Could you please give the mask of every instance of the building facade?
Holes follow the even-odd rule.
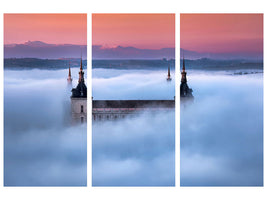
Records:
[[[173,100],[93,100],[92,105],[93,105],[92,114],[92,120],[95,121],[103,121],[118,120],[126,118],[132,118],[137,116],[141,114],[148,113],[152,114],[158,112],[174,110],[175,106],[175,101]]]

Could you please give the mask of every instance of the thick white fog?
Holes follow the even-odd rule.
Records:
[[[96,186],[175,186],[175,132],[174,111],[172,112],[162,112],[155,114],[145,114],[132,119],[127,119],[115,122],[97,122],[93,124],[93,177],[93,185]]]
[[[193,90],[194,100],[193,104],[181,107],[181,119],[180,123],[181,127],[180,133],[181,151],[181,169],[180,173],[182,186],[263,186],[263,74],[237,75],[229,75],[233,72],[202,72],[193,70],[188,72],[188,84]]]
[[[93,136],[92,141],[93,149],[92,153],[93,157],[92,175],[92,179],[93,186],[175,186],[175,113],[173,108],[173,111],[142,114],[134,118],[115,121],[97,122],[93,122],[92,132]],[[166,82],[167,71],[137,70],[93,69],[93,95],[94,99],[120,100],[133,99],[146,99],[150,100],[157,99],[169,100],[174,98],[175,93],[174,78],[172,82]],[[173,71],[172,76],[174,77]]]
[[[103,69],[93,69],[93,79],[92,83],[93,85],[92,90],[94,99],[125,100],[137,100],[135,99],[144,100],[149,100],[153,99],[155,100],[166,99],[170,100],[174,99],[175,93],[175,80],[174,73],[175,72],[171,71],[171,75],[173,79],[170,83],[166,81],[167,75],[167,71],[160,70],[156,71],[150,70],[125,70],[107,69]]]
[[[4,186],[85,186],[87,178],[86,169],[87,147],[86,140],[86,125],[71,126],[70,121],[70,105],[71,87],[67,86],[67,80],[68,70],[35,70],[4,70]],[[77,87],[78,69],[72,69],[73,81],[73,87]]]

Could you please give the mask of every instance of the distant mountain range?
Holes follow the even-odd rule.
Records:
[[[118,69],[122,69],[126,70],[131,69],[139,70],[137,69],[145,70],[166,70],[166,73],[169,65],[172,71],[175,67],[175,60],[173,59],[167,60],[163,59],[151,60],[145,59],[141,60],[133,59],[125,60],[127,59],[115,60],[106,60],[92,60],[92,68]],[[4,69],[12,69],[16,70],[31,69],[48,69],[50,70],[65,69],[69,67],[69,63],[71,68],[78,68],[80,65],[80,59],[49,59],[27,58],[4,58]],[[222,71],[227,70],[246,70],[250,69],[255,70],[263,70],[263,62],[254,61],[236,60],[215,60],[204,58],[200,59],[192,60],[185,59],[186,70],[210,70],[214,71],[218,70]],[[87,61],[83,59],[83,68],[86,69],[87,67]],[[180,68],[182,68],[183,58],[180,61]],[[179,65],[179,63],[176,64]]]
[[[118,46],[114,48],[104,48],[103,46],[99,45],[93,45],[92,50],[92,55],[93,59],[163,59],[161,58],[174,59],[175,57],[175,48],[171,48],[153,49],[141,49],[133,47],[126,47]]]
[[[45,43],[41,41],[29,41],[22,44],[10,44],[4,45],[4,58],[29,58],[52,59],[77,58],[81,58],[81,52],[83,58],[87,60],[87,45],[60,44],[51,44]],[[162,58],[171,59],[175,59],[175,48],[149,49],[141,49],[133,47],[126,47],[118,46],[114,48],[105,48],[100,45],[93,45],[92,50],[92,58],[96,60],[114,60],[139,59],[143,60],[164,59]],[[249,53],[204,53],[182,49],[181,50],[181,58],[183,55],[187,59],[193,60],[205,58],[216,60],[239,60],[256,61],[263,62],[263,52]]]
[[[69,66],[72,68],[79,68],[80,66],[80,58],[74,59],[49,59],[29,58],[5,58],[4,61],[4,69],[12,69],[16,70],[31,69],[47,69],[52,70],[65,69],[69,68]],[[83,69],[87,69],[87,60],[83,60],[82,62],[83,66]]]
[[[263,61],[263,54],[262,52],[250,53],[204,53],[193,51],[188,50],[180,48],[181,59],[183,56],[187,59],[194,60],[198,59],[207,58],[215,60],[242,60],[261,61],[259,62]]]
[[[87,55],[87,45],[60,44],[50,44],[39,41],[29,41],[22,44],[10,44],[4,45],[4,58],[33,58],[48,59],[69,58],[80,58],[82,52],[82,57],[86,59]]]

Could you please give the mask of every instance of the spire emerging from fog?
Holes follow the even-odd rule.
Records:
[[[80,66],[79,79],[78,83],[79,81],[79,83],[83,82],[84,84],[84,74],[82,64],[82,55],[81,58]]]
[[[82,57],[81,55],[80,69],[79,74],[79,78],[77,87],[72,89],[72,96],[70,97],[75,98],[87,98],[87,88],[84,81],[84,74],[82,64]]]
[[[180,92],[180,96],[181,98],[185,98],[192,99],[193,97],[192,92],[194,91],[187,85],[187,81],[186,74],[187,74],[185,70],[185,64],[184,55],[183,57],[183,65],[181,75],[182,76],[181,79]]]
[[[68,80],[67,78],[68,83],[71,83],[72,81],[71,75],[70,62],[69,63],[69,69]]]
[[[168,64],[168,70],[167,81],[171,81],[172,79],[170,73],[170,64]]]
[[[184,55],[183,58],[183,64],[182,71],[181,75],[182,75],[181,83],[187,83],[186,73],[185,68],[185,64]]]

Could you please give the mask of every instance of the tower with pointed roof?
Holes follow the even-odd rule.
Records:
[[[167,81],[171,81],[172,79],[170,73],[170,64],[168,64],[168,70]]]
[[[193,99],[193,95],[192,94],[193,90],[188,86],[187,81],[186,74],[187,74],[185,70],[185,61],[183,56],[183,65],[181,75],[180,93],[180,96],[181,100],[188,99]]]
[[[73,122],[77,122],[82,123],[87,122],[87,88],[85,84],[84,77],[84,73],[82,63],[82,56],[81,58],[80,65],[79,78],[77,87],[72,89],[71,102],[72,118]]]
[[[69,64],[69,72],[67,81],[69,84],[72,83],[71,71],[70,66],[70,62]]]

